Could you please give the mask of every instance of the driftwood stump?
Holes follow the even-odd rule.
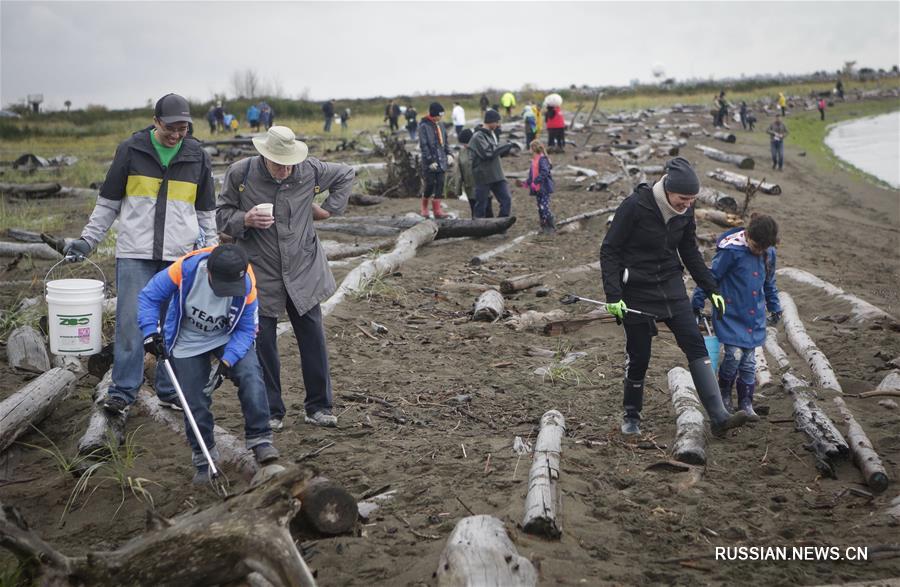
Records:
[[[676,423],[677,428],[675,441],[673,445],[673,458],[678,461],[694,465],[706,465],[706,438],[703,411],[694,386],[690,373],[681,367],[677,367],[670,370],[668,374],[668,384],[677,418]]]
[[[42,373],[50,370],[51,366],[43,336],[34,328],[26,325],[16,328],[9,336],[7,342],[7,353],[8,363],[10,367],[27,371]]]
[[[520,556],[507,534],[503,524],[499,519],[484,515],[476,515],[464,518],[457,523],[441,556],[435,576],[439,587],[472,587],[476,586],[529,587],[537,585],[538,576],[536,570],[527,558]]]
[[[71,371],[61,368],[52,368],[0,403],[0,452],[4,451],[14,440],[32,425],[40,422],[73,390],[76,377]]]
[[[476,300],[474,307],[472,319],[476,321],[494,321],[502,317],[504,313],[504,306],[505,304],[503,296],[496,290],[490,289],[483,292]]]

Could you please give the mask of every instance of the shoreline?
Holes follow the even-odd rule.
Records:
[[[881,177],[872,171],[865,170],[849,159],[841,156],[832,145],[839,140],[834,136],[835,131],[852,124],[858,124],[862,122],[892,115],[900,115],[900,107],[895,109],[880,113],[848,118],[843,120],[837,121],[826,126],[824,135],[822,139],[822,144],[829,156],[834,158],[838,163],[839,167],[848,172],[860,174],[879,187],[895,190],[900,189],[900,176],[896,185],[889,180]]]

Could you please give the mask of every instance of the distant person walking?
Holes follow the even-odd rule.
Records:
[[[781,116],[786,116],[786,108],[787,102],[783,92],[779,92],[777,102],[779,108],[781,112]]]
[[[410,139],[414,141],[417,140],[417,136],[418,125],[417,118],[418,114],[417,111],[412,104],[408,104],[404,114],[406,121],[406,128],[409,134]]]
[[[820,120],[823,121],[825,120],[825,113],[827,105],[825,98],[820,97],[817,104],[817,107],[820,114]]]
[[[490,105],[490,98],[484,93],[480,96],[479,102],[482,118],[483,119],[486,111]]]
[[[780,115],[776,114],[774,122],[768,127],[767,132],[770,137],[770,147],[773,164],[773,170],[777,168],[780,172],[783,168],[784,158],[784,140],[789,132],[782,120]]]
[[[323,103],[321,107],[322,109],[324,121],[323,131],[329,133],[331,132],[331,127],[334,119],[335,109],[335,103],[333,99]]]
[[[400,109],[393,99],[385,106],[385,115],[384,120],[389,122],[389,128],[391,132],[398,130],[399,126]]]
[[[217,101],[216,106],[214,111],[217,127],[218,132],[223,132],[226,130],[225,119],[225,112],[222,101]]]
[[[453,123],[457,137],[458,138],[466,122],[465,111],[459,102],[455,102],[451,114],[452,123]]]
[[[215,134],[217,129],[216,110],[215,105],[210,105],[209,109],[206,116],[207,121],[209,125],[211,134]]]
[[[474,135],[469,144],[473,167],[473,173],[476,184],[476,199],[475,218],[482,218],[492,217],[491,202],[491,193],[497,199],[500,207],[499,217],[510,217],[511,209],[511,198],[508,185],[505,178],[500,158],[512,149],[512,143],[500,145],[494,131],[500,126],[501,116],[496,110],[490,109],[485,112],[483,126],[476,128]]]
[[[261,102],[259,106],[260,110],[260,122],[267,130],[273,126],[275,113],[273,108],[265,102]]]
[[[453,189],[453,193],[458,197],[464,192],[470,207],[471,217],[475,219],[476,187],[472,165],[471,153],[469,149],[469,144],[474,134],[471,129],[463,129],[458,138],[459,142],[462,146],[461,150],[458,157],[457,170]]]
[[[526,182],[530,195],[535,197],[538,210],[540,229],[543,234],[551,234],[555,232],[555,221],[549,207],[551,196],[554,191],[554,182],[552,176],[552,165],[545,148],[540,140],[535,140],[530,143],[532,158]]]
[[[747,105],[745,101],[741,101],[739,112],[740,119],[743,130],[748,130],[748,124],[747,120],[748,114],[748,109]]]
[[[566,124],[561,106],[548,105],[544,116],[548,133],[548,152],[553,151],[563,153],[565,149],[565,134]]]
[[[542,118],[540,109],[530,100],[523,110],[523,119],[525,130],[526,140],[526,144],[530,145],[540,135],[542,128]]]
[[[844,101],[844,87],[843,83],[841,79],[837,79],[835,86],[835,91],[840,99]]]
[[[257,105],[251,104],[248,108],[246,115],[248,123],[251,129],[256,132],[259,132],[260,128],[260,110]]]
[[[340,121],[342,132],[348,130],[348,122],[351,117],[351,112],[350,108],[344,108],[341,112],[340,117]]]
[[[511,117],[512,110],[516,105],[516,100],[514,94],[511,92],[505,92],[501,97],[501,106],[505,108],[507,117]]]
[[[720,92],[717,101],[717,107],[716,120],[714,126],[721,127],[727,127],[726,119],[727,117],[729,104],[725,96],[725,92],[724,90]]]
[[[431,207],[435,219],[447,217],[442,211],[440,201],[443,197],[446,172],[453,160],[448,143],[445,127],[440,123],[444,112],[443,106],[439,102],[434,102],[429,105],[429,114],[421,119],[419,126],[419,142],[424,180],[424,189],[421,201],[421,215],[427,218],[429,213],[428,208]]]

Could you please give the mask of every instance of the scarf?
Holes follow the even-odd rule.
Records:
[[[443,146],[444,142],[443,130],[440,125],[436,122],[432,116],[428,115],[423,117],[430,122],[435,126],[436,134],[439,145]]]

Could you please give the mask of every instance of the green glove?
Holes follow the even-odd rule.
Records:
[[[724,315],[726,307],[725,299],[717,292],[713,292],[710,296],[710,300],[714,310],[717,312],[719,319],[721,319]]]
[[[609,314],[615,317],[619,320],[623,318],[625,313],[627,309],[626,303],[622,300],[615,303],[606,303],[606,309]]]

